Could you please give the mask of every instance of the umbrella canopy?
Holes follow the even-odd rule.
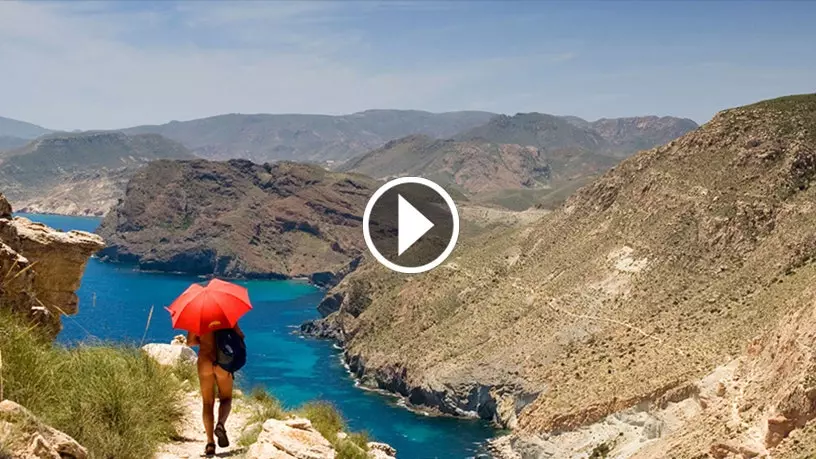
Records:
[[[175,300],[167,309],[171,313],[172,327],[185,330],[200,335],[220,329],[233,328],[240,317],[252,308],[247,289],[238,285],[213,278],[206,287],[199,284],[193,284]]]

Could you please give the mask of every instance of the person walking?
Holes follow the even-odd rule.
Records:
[[[230,443],[225,426],[231,410],[234,375],[246,362],[245,334],[238,325],[238,319],[252,309],[247,289],[238,285],[216,279],[212,279],[205,287],[194,283],[166,309],[171,313],[172,327],[187,330],[187,345],[198,346],[197,368],[202,399],[202,418],[207,439],[205,455],[209,457],[215,455],[217,437],[219,447],[228,447]],[[214,410],[216,394],[216,388],[219,400],[218,417],[216,422]]]
[[[210,456],[215,455],[215,443],[214,436],[218,437],[218,446],[224,448],[230,445],[225,426],[231,410],[234,375],[218,365],[218,358],[216,332],[210,332],[200,336],[188,331],[187,342],[188,346],[199,346],[197,368],[203,405],[202,410],[202,416],[207,438],[207,444],[205,448],[205,455]],[[218,421],[215,425],[214,410],[216,387],[219,401],[218,416]],[[244,334],[237,323],[233,329],[240,338],[244,340]]]

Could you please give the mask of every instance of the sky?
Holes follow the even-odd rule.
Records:
[[[299,2],[267,1],[218,3],[213,1],[131,2],[0,2],[0,116],[24,120],[53,129],[108,129],[192,119],[226,113],[303,113],[344,114],[375,108],[418,109],[431,111],[482,110],[500,113],[535,112],[579,116],[586,119],[653,114],[688,117],[702,124],[722,109],[789,94],[816,92],[816,2],[685,1],[681,2],[432,1]]]

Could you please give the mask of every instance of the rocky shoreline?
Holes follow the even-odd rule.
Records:
[[[382,391],[400,397],[405,401],[407,409],[429,414],[488,421],[500,429],[514,429],[517,424],[517,416],[522,409],[538,397],[538,393],[525,393],[521,388],[508,385],[490,385],[474,383],[464,383],[455,387],[448,384],[441,384],[436,387],[426,384],[415,384],[410,381],[408,369],[403,366],[380,367],[372,368],[366,365],[365,355],[351,352],[346,345],[346,335],[342,323],[342,312],[334,312],[322,318],[306,322],[299,327],[302,335],[314,338],[332,340],[343,350],[342,357],[343,363],[362,388],[369,390]],[[324,307],[320,313],[327,311],[325,301],[337,301],[335,294],[328,294],[322,303]]]

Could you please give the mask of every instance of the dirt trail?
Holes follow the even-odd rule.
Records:
[[[201,400],[197,391],[190,391],[183,395],[182,403],[185,413],[178,427],[178,436],[172,442],[161,445],[154,459],[195,458],[204,457],[203,453],[206,443],[206,437],[201,418]],[[238,439],[249,421],[250,411],[240,397],[235,397],[233,401],[233,407],[226,426],[231,445],[226,448],[217,448],[216,457],[234,457],[239,458],[243,456],[246,449],[237,445]],[[216,414],[218,407],[218,403],[216,403]]]

